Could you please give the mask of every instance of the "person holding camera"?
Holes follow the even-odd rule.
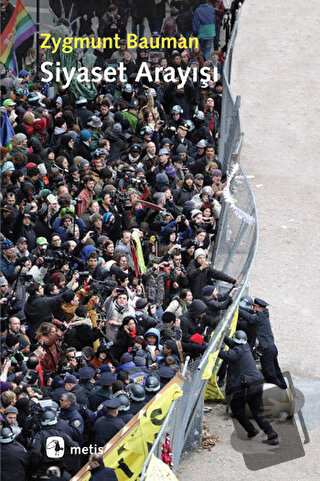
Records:
[[[236,288],[240,281],[240,279],[235,279],[222,272],[215,269],[207,262],[206,257],[206,253],[202,248],[198,248],[195,252],[194,259],[189,265],[187,269],[187,273],[190,287],[194,298],[197,299],[202,299],[203,295],[202,290],[208,283],[211,278],[224,281],[234,285]]]
[[[62,304],[63,300],[62,294],[57,294],[59,295],[49,297],[44,295],[44,288],[40,284],[36,282],[32,282],[27,289],[29,296],[25,306],[25,313],[28,325],[29,325],[29,336],[31,340],[42,322],[47,321],[47,322],[52,320],[52,314],[55,307]]]
[[[165,269],[169,267],[168,262],[163,261],[159,263],[153,262],[151,267],[146,271],[145,276],[145,288],[147,297],[149,302],[157,306],[156,314],[158,318],[161,318],[163,311],[162,305],[163,305],[166,293],[165,286],[166,281],[170,279],[170,272],[166,272]]]

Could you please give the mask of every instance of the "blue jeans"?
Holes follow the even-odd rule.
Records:
[[[199,39],[200,47],[204,57],[205,61],[209,60],[210,59],[213,42],[213,38],[209,39]]]
[[[160,307],[157,307],[156,311],[156,315],[158,318],[160,322],[163,314],[163,310],[162,306],[158,306]]]
[[[215,25],[216,37],[215,35],[214,42],[214,50],[219,50],[220,38],[220,32],[222,24],[222,22],[216,22]]]
[[[139,36],[138,37],[139,39],[144,36],[144,18],[142,19],[140,23],[136,22],[136,21],[133,17],[132,19],[132,33]],[[138,31],[137,27],[138,27],[139,24],[139,34],[137,33]]]

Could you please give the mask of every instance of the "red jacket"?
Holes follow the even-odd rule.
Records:
[[[57,332],[49,338],[43,335],[39,340],[43,345],[45,349],[46,353],[42,363],[42,369],[46,372],[56,372],[59,360],[60,360],[61,349],[58,341],[61,336],[62,335]]]

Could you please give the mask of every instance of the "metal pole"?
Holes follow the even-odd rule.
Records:
[[[40,47],[39,35],[40,21],[40,0],[36,0],[36,60],[37,70],[39,70],[40,66],[40,51],[39,53]]]

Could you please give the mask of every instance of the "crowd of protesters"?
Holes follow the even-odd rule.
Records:
[[[141,62],[147,62],[151,70],[157,65],[199,69],[204,65],[222,70],[223,54],[218,52],[223,3],[204,4],[173,0],[170,5],[170,16],[165,18],[165,1],[155,2],[153,16],[145,14],[152,34],[199,35],[201,49],[157,52],[127,50],[123,39],[119,51],[95,51],[98,65],[125,61],[129,74],[126,82],[99,83],[95,100],[75,96],[58,86],[52,99],[47,96],[50,86],[41,83],[41,73],[34,63],[24,64],[17,78],[2,65],[0,115],[3,123],[6,115],[14,130],[9,145],[1,147],[1,219],[0,297],[2,343],[1,406],[1,445],[6,454],[2,471],[4,480],[44,479],[54,475],[56,480],[74,475],[87,460],[88,456],[67,454],[53,462],[46,452],[46,438],[60,433],[67,447],[103,446],[175,375],[187,355],[196,358],[202,355],[223,311],[230,305],[239,281],[211,267],[209,255],[217,232],[225,182],[218,159],[222,82],[212,80],[205,85],[190,78],[182,89],[174,82],[136,82],[135,74]],[[80,18],[80,34],[91,34],[91,20],[94,14],[100,17],[99,30],[104,35],[113,35],[117,30],[124,36],[131,15],[133,29],[144,28],[144,3],[119,1],[104,7],[95,1],[97,11],[76,13]],[[92,479],[109,479],[98,456],[90,456]],[[229,284],[229,289],[221,295],[216,286],[218,279]]]

